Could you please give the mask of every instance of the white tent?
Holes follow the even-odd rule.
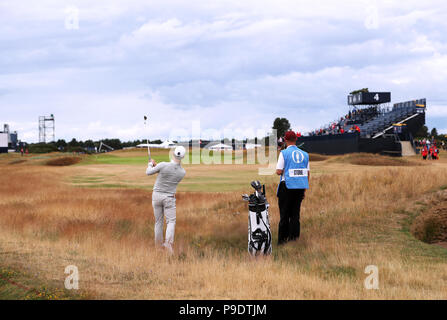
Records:
[[[262,145],[261,144],[257,144],[248,143],[244,145],[246,146],[244,147],[248,150],[250,149],[254,149],[262,147]]]
[[[213,150],[217,151],[224,150],[233,150],[232,146],[227,145],[220,143],[209,147],[208,148],[209,150]]]
[[[0,153],[7,153],[8,151],[8,138],[9,134],[7,133],[0,133]]]

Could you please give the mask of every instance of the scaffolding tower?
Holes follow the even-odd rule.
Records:
[[[55,142],[55,119],[53,114],[52,113],[49,117],[45,116],[39,116],[39,143]]]

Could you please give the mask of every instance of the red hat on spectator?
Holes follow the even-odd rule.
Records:
[[[285,136],[285,140],[288,141],[296,141],[297,139],[297,137],[294,131],[289,131],[287,132],[286,132]]]

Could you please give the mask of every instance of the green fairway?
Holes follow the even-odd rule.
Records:
[[[138,165],[147,164],[148,160],[147,155],[143,156],[133,156],[127,157],[119,156],[108,154],[103,154],[99,155],[93,155],[86,158],[79,165],[102,164],[109,164],[132,165]],[[169,161],[169,155],[155,155],[151,157],[157,162]]]
[[[273,183],[277,181],[277,176],[267,176],[259,177],[256,166],[243,168],[232,166],[207,166],[203,165],[189,165],[185,166],[187,174],[183,181],[178,186],[178,191],[189,192],[227,192],[240,190],[241,191],[246,190],[249,182],[253,180],[262,180],[263,183]],[[148,190],[152,190],[156,176],[149,177],[144,174],[145,170],[145,166],[141,164],[121,169],[119,164],[113,163],[108,171],[108,167],[101,167],[102,174],[93,174],[82,171],[75,175],[70,177],[67,182],[77,187],[98,188],[132,188]],[[207,168],[209,175],[204,175],[203,170]],[[88,168],[88,166],[78,166],[78,168]]]
[[[79,165],[100,164],[134,165],[146,164],[148,160],[148,156],[145,150],[128,150],[119,150],[121,151],[90,155],[85,157]],[[246,161],[247,155],[242,152],[232,152],[231,154],[227,154],[220,152],[216,156],[213,151],[203,150],[200,151],[200,155],[190,150],[183,163],[193,162],[197,162],[192,160],[199,156],[200,156],[202,163],[207,162],[216,162],[225,163],[228,161],[235,163]],[[155,149],[151,151],[151,158],[157,162],[170,161],[169,154],[170,150],[164,149]],[[258,163],[257,158],[252,162]]]

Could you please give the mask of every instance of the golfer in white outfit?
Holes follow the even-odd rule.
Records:
[[[174,242],[174,238],[176,218],[176,200],[175,196],[178,183],[182,180],[186,173],[181,165],[181,161],[184,157],[186,152],[184,146],[177,146],[174,151],[174,158],[169,162],[162,162],[157,165],[155,161],[151,160],[148,164],[148,167],[145,174],[149,175],[158,174],[153,190],[152,197],[152,202],[155,219],[155,243],[164,247],[171,253],[173,252],[172,246]],[[165,241],[163,243],[163,220],[165,216],[167,225]]]

